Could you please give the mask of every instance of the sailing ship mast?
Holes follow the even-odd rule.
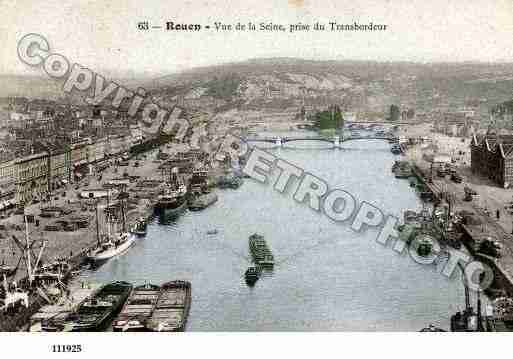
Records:
[[[98,206],[99,202],[100,201],[96,200],[96,228],[97,244],[99,248],[100,246],[100,238],[99,221],[99,215]]]
[[[126,232],[126,221],[124,205],[125,206],[124,196],[121,200],[120,205],[121,203],[121,207],[122,225],[122,231],[125,232]]]

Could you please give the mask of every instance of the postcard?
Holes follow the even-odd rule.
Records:
[[[30,350],[32,342],[46,347],[36,356],[122,355],[106,343],[117,342],[127,357],[141,356],[154,344],[161,349],[169,342],[210,353],[208,342],[219,349],[250,345],[261,338],[275,349],[285,342],[306,357],[300,347],[321,332],[318,342],[343,340],[366,347],[370,338],[408,333],[420,346],[437,332],[505,332],[513,330],[513,7],[512,1],[313,1],[309,0],[189,1],[182,2],[117,0],[98,2],[76,0],[18,1],[3,1],[0,104],[0,325],[2,346]],[[458,344],[475,354],[469,341]],[[373,355],[382,355],[377,344]]]

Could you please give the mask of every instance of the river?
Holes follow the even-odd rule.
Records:
[[[450,314],[464,307],[463,286],[459,278],[448,279],[437,272],[434,267],[417,264],[406,254],[400,255],[376,242],[376,231],[370,230],[364,233],[355,233],[345,224],[336,224],[328,218],[293,200],[290,193],[282,194],[275,191],[272,186],[246,179],[238,190],[217,190],[219,202],[201,212],[186,212],[175,221],[164,223],[157,218],[148,226],[148,233],[127,253],[110,261],[94,272],[86,271],[81,276],[82,280],[105,282],[119,280],[140,284],[147,282],[156,283],[177,279],[189,280],[192,284],[193,301],[187,327],[188,331],[416,331],[432,323],[448,330]],[[422,209],[422,203],[406,181],[394,178],[390,168],[396,156],[391,154],[388,143],[378,140],[362,140],[343,143],[343,149],[331,149],[320,143],[296,143],[294,148],[269,149],[272,153],[327,181],[331,188],[338,187],[350,192],[359,201],[367,201],[382,209],[401,218],[404,209]],[[245,284],[243,274],[249,263],[248,236],[255,232],[263,234],[271,247],[277,262],[273,273],[262,277],[252,289]],[[217,235],[207,235],[207,230],[218,229]]]

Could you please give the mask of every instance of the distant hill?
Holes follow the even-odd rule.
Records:
[[[317,61],[283,58],[249,60],[242,62],[197,68],[180,73],[153,79],[148,85],[161,98],[189,97],[193,95],[199,98],[211,95],[240,105],[241,101],[248,106],[264,106],[271,101],[278,107],[292,104],[296,106],[305,98],[313,105],[347,102],[349,107],[359,106],[361,101],[370,103],[370,110],[380,111],[394,103],[398,104],[405,103],[422,111],[427,111],[434,107],[457,108],[473,103],[485,103],[484,107],[505,101],[512,97],[513,81],[513,64],[463,63],[441,63],[427,64],[404,62],[340,61]],[[235,91],[237,80],[240,86]],[[199,88],[202,95],[197,96]]]
[[[288,58],[265,58],[191,69],[183,72],[152,78],[145,77],[126,79],[114,79],[119,83],[132,88],[141,86],[151,91],[152,95],[166,103],[171,103],[181,97],[195,102],[222,101],[217,105],[227,109],[231,106],[245,106],[255,108],[266,106],[280,108],[289,106],[296,107],[303,103],[322,106],[332,103],[346,103],[351,108],[368,106],[370,111],[381,111],[393,103],[405,103],[420,110],[428,110],[434,106],[459,107],[468,103],[485,103],[489,106],[509,100],[513,97],[513,63],[496,64],[482,63],[440,63],[428,64],[404,62],[344,61],[318,61]],[[48,98],[63,98],[62,83],[44,76],[19,76],[7,75],[1,76],[0,97],[17,96]]]
[[[0,75],[0,97],[15,96],[37,98],[57,98],[62,96],[62,85],[58,82],[48,77],[42,76],[30,76],[8,75]]]

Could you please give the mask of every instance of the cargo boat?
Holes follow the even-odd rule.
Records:
[[[157,303],[161,289],[159,286],[151,284],[145,284],[134,288],[121,311],[113,322],[113,331],[138,331],[145,330],[146,321],[149,319]]]
[[[265,241],[263,236],[255,233],[249,237],[249,247],[254,263],[260,266],[266,267],[270,267],[274,266],[274,258],[271,251],[267,245]]]
[[[193,171],[192,176],[189,183],[191,193],[196,194],[208,193],[208,172],[207,170],[199,169],[201,170],[197,170]]]
[[[177,188],[170,188],[165,190],[163,194],[158,197],[158,201],[155,207],[155,209],[167,215],[174,215],[179,213],[183,211],[186,207],[186,186],[182,185]]]
[[[191,283],[187,281],[182,281],[179,280],[168,282],[162,285],[160,295],[155,308],[151,316],[147,322],[147,329],[160,332],[170,332],[183,331],[185,328],[191,304]]]
[[[187,188],[183,182],[179,179],[178,174],[178,170],[175,166],[173,169],[166,187],[163,192],[159,197],[158,195],[158,200],[155,206],[155,209],[166,215],[173,215],[178,214],[186,208],[186,204]]]
[[[260,274],[260,272],[257,267],[250,267],[246,270],[245,275],[245,280],[247,285],[252,286],[254,285],[259,278]]]
[[[209,193],[207,194],[203,194],[193,199],[189,205],[189,209],[193,211],[196,211],[204,209],[217,202],[218,198],[217,194],[213,193]]]
[[[132,289],[132,284],[125,282],[119,281],[105,285],[92,296],[80,304],[74,316],[71,327],[71,331],[100,331],[104,329],[110,324],[110,320],[118,313],[127,299]]]

